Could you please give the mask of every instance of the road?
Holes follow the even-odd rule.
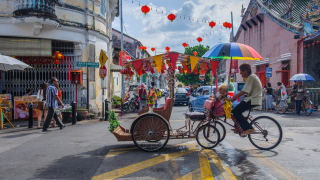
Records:
[[[318,112],[308,117],[303,115],[299,117],[289,113],[281,115],[270,112],[254,111],[253,116],[267,115],[273,117],[281,124],[284,134],[281,144],[271,151],[264,151],[255,149],[247,138],[242,138],[231,132],[227,126],[227,138],[212,150],[205,150],[200,148],[194,139],[170,140],[165,148],[157,152],[150,153],[144,152],[136,148],[133,142],[118,142],[114,136],[108,130],[109,122],[95,120],[79,122],[76,126],[68,126],[64,129],[53,128],[53,132],[43,133],[37,129],[29,130],[24,127],[13,129],[0,130],[0,180],[49,179],[179,179],[315,179],[319,179],[320,153],[319,139],[320,133],[320,117]],[[174,106],[170,122],[174,129],[184,125],[183,115],[187,106]],[[129,128],[137,113],[126,114],[119,119],[122,126]],[[164,105],[163,97],[159,105]]]

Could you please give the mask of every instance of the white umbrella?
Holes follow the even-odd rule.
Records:
[[[32,68],[32,67],[25,63],[14,58],[8,56],[2,55],[0,53],[0,70],[4,71],[13,70],[24,70],[26,68]]]
[[[290,78],[290,81],[315,81],[313,77],[307,74],[299,73],[301,74],[297,74]]]

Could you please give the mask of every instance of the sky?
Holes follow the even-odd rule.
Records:
[[[208,45],[212,47],[217,44],[229,42],[231,30],[227,29],[222,26],[223,22],[231,22],[231,12],[233,12],[234,35],[235,35],[242,19],[240,16],[242,5],[246,9],[250,1],[251,0],[167,0],[144,0],[140,1],[134,0],[122,0],[123,4],[123,9],[124,33],[140,41],[145,46],[147,46],[147,51],[152,55],[156,54],[150,50],[151,46],[156,48],[157,54],[166,52],[165,51],[164,47],[169,46],[171,51],[184,52],[184,48],[181,44],[185,42],[191,46],[200,45],[196,38],[200,37],[204,40],[200,43],[205,46]],[[120,30],[120,16],[116,17],[112,25],[114,29]],[[140,11],[143,5],[148,5],[152,10],[146,15]],[[172,22],[166,17],[171,13],[176,14],[176,19]],[[209,25],[208,20],[216,22],[216,26],[212,29]]]

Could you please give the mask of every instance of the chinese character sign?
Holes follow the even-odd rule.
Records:
[[[126,56],[126,52],[124,51],[120,51],[120,66],[125,66]]]
[[[272,77],[272,68],[268,68],[267,66],[266,71],[266,77]]]
[[[231,73],[239,73],[238,64],[238,60],[232,60],[231,69]]]

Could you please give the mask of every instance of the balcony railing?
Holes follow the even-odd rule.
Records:
[[[15,0],[15,4],[14,15],[19,17],[22,16],[28,16],[47,17],[56,19],[57,17],[55,13],[55,6],[58,1],[56,0]]]

